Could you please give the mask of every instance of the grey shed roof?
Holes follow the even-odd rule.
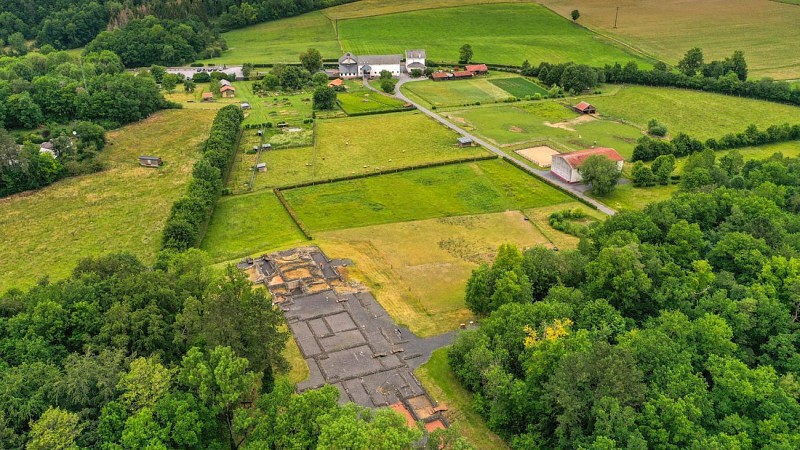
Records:
[[[402,55],[398,54],[392,55],[370,55],[358,56],[357,59],[359,64],[385,65],[392,64],[400,64],[402,59]]]
[[[162,159],[160,157],[150,156],[140,156],[139,159],[142,160],[158,160]]]
[[[356,64],[357,62],[357,57],[351,53],[346,53],[346,54],[339,58],[338,62],[341,64]]]
[[[459,136],[458,141],[460,144],[465,144],[472,143],[473,141],[471,138],[467,137],[460,137]]]
[[[407,69],[411,70],[414,69],[425,69],[425,65],[421,64],[423,63],[416,62],[412,62],[414,63],[407,64]]]
[[[228,86],[232,84],[228,81],[229,80],[224,79],[221,79],[220,81],[220,85],[223,86]]]
[[[49,141],[48,141],[40,144],[40,148],[49,149],[53,149],[53,143]]]
[[[406,50],[405,55],[406,53],[406,59],[412,58],[421,59],[425,59],[426,57],[426,53],[424,49],[417,49],[415,50]]]

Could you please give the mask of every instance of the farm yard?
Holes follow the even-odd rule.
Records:
[[[338,31],[343,50],[359,54],[379,54],[400,53],[407,48],[425,48],[431,60],[443,62],[457,62],[459,47],[466,42],[472,43],[475,61],[519,65],[525,58],[533,62],[546,61],[557,63],[580,60],[586,64],[597,65],[634,60],[646,65],[646,60],[627,52],[624,48],[571,23],[546,8],[533,3],[473,5],[398,13],[363,18],[338,20]]]
[[[579,9],[581,14],[579,22],[631,45],[640,50],[671,64],[676,64],[686,51],[694,47],[702,48],[707,60],[720,59],[729,56],[736,50],[743,50],[747,59],[751,78],[757,79],[767,76],[779,79],[795,79],[800,77],[800,55],[796,50],[796,45],[800,38],[800,10],[795,5],[766,0],[708,0],[700,2],[689,2],[677,0],[592,0],[538,0],[567,18],[572,10]],[[616,7],[620,7],[617,27],[613,27]]]
[[[81,258],[108,252],[130,252],[151,264],[160,246],[161,232],[172,204],[185,190],[200,145],[207,136],[215,110],[171,110],[158,113],[145,120],[109,133],[107,146],[99,156],[106,169],[97,173],[66,179],[35,192],[13,196],[0,200],[0,227],[3,231],[4,245],[0,246],[0,292],[12,287],[28,287],[45,274],[54,280],[66,276]],[[138,157],[143,154],[161,156],[165,165],[157,169],[139,167]],[[70,251],[64,251],[62,246],[68,246]]]
[[[516,210],[572,201],[567,195],[528,175],[508,163],[498,160],[485,161],[450,165],[289,190],[284,191],[285,197],[306,226],[314,232],[448,216]]]

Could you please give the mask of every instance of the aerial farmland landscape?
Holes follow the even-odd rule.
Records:
[[[29,0],[8,0],[0,6],[0,449],[453,449],[800,449],[800,2],[793,0],[296,0]]]

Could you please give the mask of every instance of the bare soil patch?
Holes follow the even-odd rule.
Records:
[[[572,126],[582,123],[588,122],[598,119],[594,116],[590,115],[582,115],[570,120],[553,123],[546,121],[542,123],[546,126],[556,128],[560,128],[569,131],[576,131]]]
[[[550,167],[552,159],[552,156],[560,153],[548,146],[537,146],[516,151],[516,153],[527,159],[540,167]]]

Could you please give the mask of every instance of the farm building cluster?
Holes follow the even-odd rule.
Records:
[[[401,54],[381,55],[355,55],[349,52],[338,59],[338,72],[334,71],[326,71],[330,77],[353,78],[371,78],[380,76],[382,71],[387,71],[396,77],[415,69],[424,70],[426,62],[426,50],[419,49],[415,50],[406,50],[405,57]]]
[[[405,328],[395,324],[369,291],[358,284],[348,282],[337,269],[352,264],[346,260],[329,260],[318,247],[304,247],[262,256],[255,260],[248,258],[238,265],[254,283],[265,285],[272,294],[274,303],[282,309],[294,338],[310,370],[310,377],[297,385],[298,392],[331,384],[340,390],[340,402],[351,401],[370,408],[389,406],[404,415],[412,426],[417,421],[422,421],[429,430],[447,427],[447,422],[442,413],[446,408],[433,402],[412,371],[426,361],[434,350],[450,343],[454,337],[453,333],[425,339],[418,338]]]
[[[488,67],[484,64],[479,64],[475,65],[466,65],[463,70],[458,69],[451,71],[439,71],[435,72],[431,75],[431,79],[435,81],[455,80],[458,79],[472,78],[479,75],[484,75],[488,73]]]

